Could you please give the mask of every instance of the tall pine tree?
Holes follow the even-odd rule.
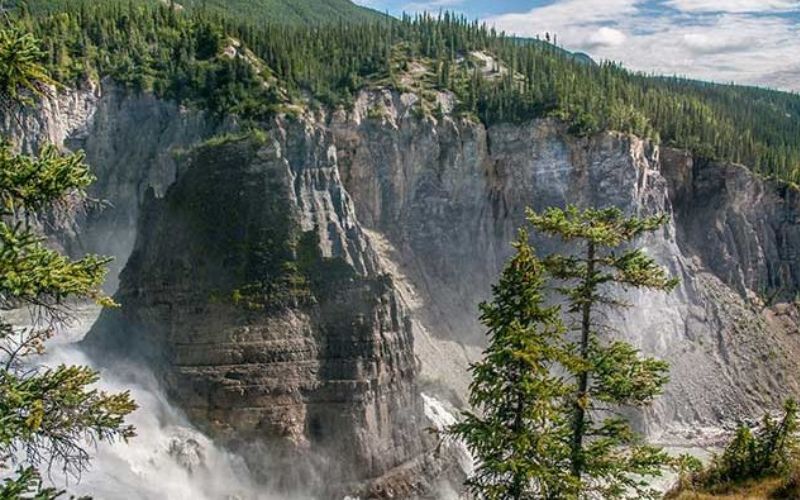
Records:
[[[644,408],[659,394],[667,381],[668,365],[664,362],[643,356],[629,343],[608,338],[609,327],[599,319],[609,309],[625,307],[625,303],[615,296],[621,289],[636,288],[670,291],[678,284],[665,270],[632,243],[641,235],[658,230],[667,221],[664,216],[641,218],[627,217],[617,208],[580,210],[573,205],[564,209],[551,208],[541,214],[529,210],[528,217],[531,224],[542,233],[559,238],[567,245],[579,251],[570,255],[552,254],[543,259],[544,268],[557,282],[557,290],[566,301],[566,313],[577,336],[575,340],[575,362],[565,368],[574,379],[575,389],[569,400],[571,417],[570,470],[581,495],[594,494],[612,498],[631,496],[638,498],[654,495],[647,487],[646,476],[659,475],[662,468],[671,461],[661,449],[641,443],[625,418],[616,416],[614,411],[623,408]]]
[[[528,242],[528,233],[522,230],[515,245],[516,254],[503,271],[500,281],[493,289],[493,300],[481,306],[481,321],[488,328],[489,342],[483,360],[472,367],[473,381],[470,388],[470,403],[475,412],[465,412],[462,421],[451,427],[450,434],[464,441],[477,460],[476,474],[468,480],[467,485],[476,496],[490,499],[557,498],[565,491],[572,491],[576,485],[569,473],[569,415],[563,411],[563,402],[573,393],[572,384],[556,373],[560,363],[569,363],[570,356],[558,307],[545,305],[544,287],[546,280],[543,265]]]
[[[664,217],[626,218],[618,209],[582,210],[572,207],[527,214],[531,225],[542,233],[561,237],[569,247],[583,250],[577,255],[552,254],[540,260],[529,243],[527,231],[522,231],[515,245],[516,253],[493,290],[493,301],[482,306],[482,320],[488,329],[489,343],[482,361],[472,366],[473,382],[470,388],[470,402],[475,411],[464,413],[462,421],[449,428],[450,435],[462,439],[477,459],[477,472],[466,482],[475,496],[493,499],[561,498],[643,498],[655,496],[644,477],[658,474],[672,461],[660,449],[642,444],[625,419],[613,415],[618,408],[641,408],[652,402],[667,381],[667,364],[644,356],[627,343],[606,337],[597,318],[602,309],[625,306],[614,294],[626,287],[671,290],[677,282],[639,249],[628,246],[643,234],[655,230],[665,222]],[[564,296],[563,306],[558,299],[552,293]]]

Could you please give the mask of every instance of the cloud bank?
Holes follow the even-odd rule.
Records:
[[[800,2],[783,0],[560,0],[550,4],[520,13],[509,13],[488,18],[489,22],[508,32],[530,37],[545,32],[557,33],[564,46],[569,49],[586,51],[598,59],[619,61],[635,70],[724,82],[767,86],[800,92]]]
[[[523,36],[532,36],[556,33],[560,44],[568,49],[587,52],[596,59],[617,61],[634,70],[715,81],[766,86],[785,90],[800,91],[800,0],[496,0],[492,5],[492,10],[506,13],[482,17],[486,21],[507,32]],[[488,7],[486,3],[475,0],[356,0],[361,4],[395,13],[445,10],[453,9],[471,16],[480,16]]]

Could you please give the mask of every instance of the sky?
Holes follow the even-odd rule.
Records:
[[[715,81],[762,86],[800,92],[800,0],[354,0],[360,4],[393,14],[447,10],[464,14],[471,18],[478,18],[507,32],[523,36],[543,35],[547,32],[557,34],[560,45],[569,50],[586,52],[597,60],[611,60],[621,62],[629,69]]]

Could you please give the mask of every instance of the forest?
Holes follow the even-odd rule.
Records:
[[[418,94],[447,89],[457,95],[459,115],[491,125],[502,122],[521,122],[542,117],[554,117],[567,122],[575,135],[590,135],[607,129],[636,134],[666,145],[688,149],[700,158],[738,162],[765,176],[800,184],[800,95],[758,88],[704,83],[681,78],[639,74],[611,62],[595,63],[544,41],[514,38],[474,21],[446,13],[393,19],[361,9],[358,15],[321,22],[312,16],[307,22],[282,22],[286,17],[255,16],[247,11],[215,8],[216,3],[189,2],[188,8],[171,3],[145,1],[33,0],[13,9],[13,22],[43,40],[47,68],[65,86],[82,86],[89,80],[111,78],[135,92],[151,92],[187,105],[206,108],[219,115],[236,114],[247,120],[262,121],[276,113],[297,111],[299,106],[349,106],[360,88],[385,87],[407,90],[402,77],[414,65],[423,65],[425,76],[415,75]],[[490,54],[495,66],[488,71],[475,62],[474,53]]]

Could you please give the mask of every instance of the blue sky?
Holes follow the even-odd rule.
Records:
[[[549,32],[558,34],[559,43],[568,49],[587,52],[595,58],[619,61],[633,69],[664,74],[673,74],[716,81],[758,85],[800,92],[800,0],[483,0],[355,0],[360,4],[391,13],[450,10],[481,19],[507,32],[528,36]]]

